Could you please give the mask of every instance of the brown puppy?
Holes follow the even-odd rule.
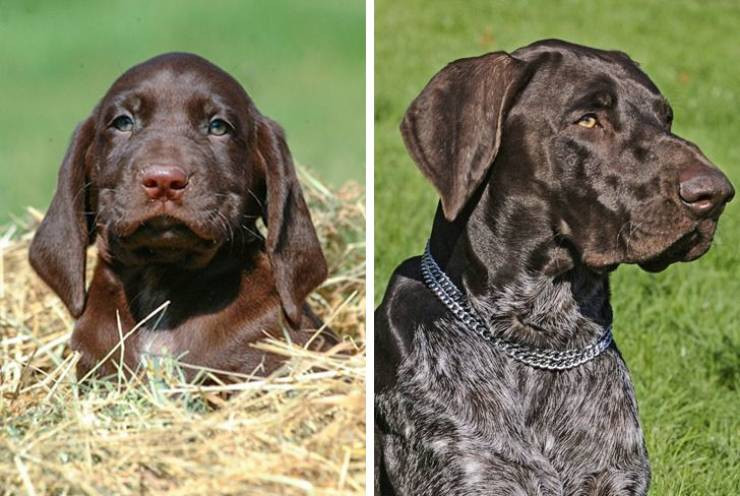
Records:
[[[103,360],[98,372],[103,375],[115,372],[121,351],[110,353],[120,343],[117,314],[124,334],[168,300],[166,311],[146,322],[125,340],[124,365],[136,371],[144,354],[171,354],[190,364],[242,373],[270,373],[281,361],[251,347],[267,335],[280,336],[285,330],[294,342],[305,343],[311,334],[301,330],[321,325],[305,303],[306,296],[326,278],[326,265],[281,127],[260,113],[239,83],[221,69],[194,54],[175,53],[161,55],[128,70],[114,84],[86,120],[78,126],[62,164],[55,196],[30,248],[30,262],[42,279],[58,294],[77,321],[70,346],[83,354],[76,373],[81,377]],[[100,255],[88,293],[85,289],[85,248],[95,241]],[[261,216],[269,228],[266,240],[260,235],[254,223]]]

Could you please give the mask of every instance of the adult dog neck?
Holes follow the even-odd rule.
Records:
[[[538,221],[537,205],[518,205],[516,199],[496,200],[495,206],[488,185],[473,198],[466,209],[453,221],[448,221],[438,206],[430,239],[431,253],[441,268],[467,296],[470,302],[498,335],[533,346],[563,349],[588,345],[603,334],[605,327],[611,323],[612,313],[609,301],[608,274],[598,274],[586,268],[568,248],[559,244],[551,228]]]

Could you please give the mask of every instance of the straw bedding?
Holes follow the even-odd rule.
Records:
[[[181,381],[181,365],[169,359],[147,365],[148,380],[119,378],[112,381],[95,381],[83,388],[76,383],[73,370],[77,357],[66,346],[73,324],[60,301],[35,276],[26,261],[28,244],[41,215],[31,209],[27,219],[0,230],[0,494],[157,494],[190,495],[242,494],[255,495],[364,495],[365,460],[364,255],[364,198],[360,186],[348,184],[333,193],[301,168],[300,176],[330,267],[330,278],[311,298],[312,307],[344,338],[344,353],[317,354],[280,341],[263,342],[260,346],[290,357],[285,366],[274,375],[229,386],[196,386]]]

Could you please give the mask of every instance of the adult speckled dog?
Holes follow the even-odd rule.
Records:
[[[294,170],[292,158],[280,126],[260,113],[240,84],[226,72],[197,55],[182,53],[163,54],[131,68],[117,79],[87,119],[78,126],[61,167],[56,193],[30,247],[30,262],[42,278],[58,294],[76,320],[70,346],[82,354],[76,371],[81,378],[93,370],[104,376],[119,370],[137,371],[146,355],[175,355],[188,364],[242,374],[267,374],[281,363],[281,358],[254,348],[253,344],[269,335],[277,338],[287,333],[294,342],[306,343],[320,324],[304,300],[325,278],[327,266]],[[85,287],[86,247],[96,241],[99,256],[88,291]],[[168,309],[128,335],[129,331],[168,300]],[[254,224],[262,216],[268,231],[265,240]],[[121,349],[118,320],[127,337]],[[316,347],[333,339],[329,336],[313,341]]]
[[[542,41],[508,54],[501,52],[455,61],[435,75],[407,111],[400,128],[410,154],[441,196],[430,239],[430,253],[495,336],[526,347],[561,350],[580,349],[595,342],[612,323],[607,275],[621,263],[634,263],[655,272],[675,262],[693,260],[708,251],[721,211],[735,192],[725,176],[691,143],[671,133],[672,109],[653,83],[625,53],[598,50],[559,41]],[[614,343],[595,358],[565,370],[548,370],[524,364],[485,340],[464,323],[425,284],[418,256],[398,266],[375,316],[376,396],[376,495],[644,495],[648,490],[650,471],[632,386],[625,365]]]

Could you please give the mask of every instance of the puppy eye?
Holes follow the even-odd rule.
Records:
[[[208,133],[212,135],[221,136],[226,134],[230,131],[230,126],[224,120],[220,119],[213,119],[209,124]]]
[[[133,119],[128,116],[122,115],[117,117],[113,121],[111,125],[118,130],[124,132],[132,132],[134,125]]]
[[[598,121],[597,117],[593,114],[586,114],[580,118],[577,122],[578,125],[587,128],[593,128],[598,125]]]

